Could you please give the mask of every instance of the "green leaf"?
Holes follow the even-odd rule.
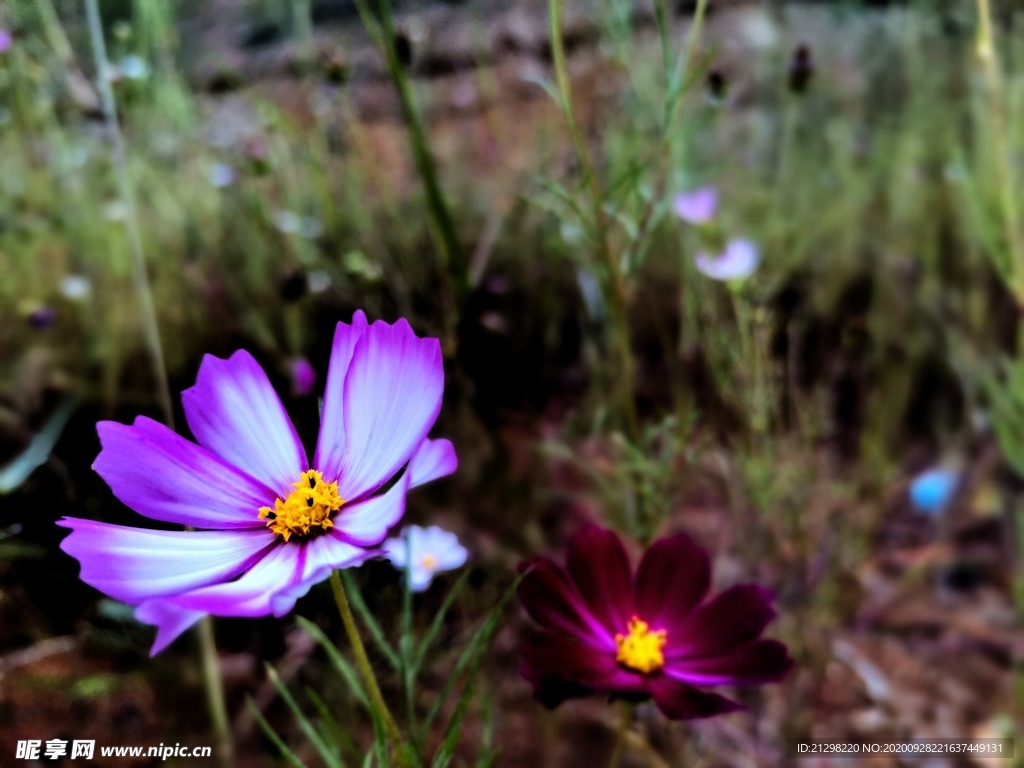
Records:
[[[262,731],[275,745],[289,764],[297,768],[306,768],[303,762],[290,749],[277,734],[266,720],[262,713],[252,700],[251,698],[247,698],[246,703],[250,712]]]
[[[359,751],[354,741],[340,725],[323,700],[312,688],[307,687],[306,692],[324,723],[325,734],[337,745],[345,750],[357,760],[360,758]]]
[[[0,494],[9,493],[19,487],[36,469],[47,461],[68,420],[77,404],[77,398],[67,398],[50,417],[42,429],[30,442],[26,449],[10,463],[0,469]]]
[[[436,638],[442,626],[450,607],[467,582],[470,570],[463,573],[449,592],[423,637],[416,652],[412,667],[415,672],[420,670],[430,647]]]
[[[363,688],[358,675],[353,667],[343,656],[340,651],[316,624],[303,617],[299,616],[296,620],[302,628],[306,630],[325,651],[331,662],[356,696],[361,705],[369,709],[368,698]]]
[[[337,754],[329,748],[317,730],[304,714],[285,684],[281,680],[271,664],[265,664],[266,669],[269,679],[292,713],[303,733],[320,755],[329,768],[343,768],[343,764]]]
[[[446,728],[442,743],[433,763],[435,768],[441,768],[450,762],[460,734],[459,729],[464,718],[473,693],[473,682],[487,648],[497,629],[500,618],[506,606],[513,596],[522,578],[522,574],[516,578],[498,603],[478,629],[457,661],[453,672],[445,683],[425,721],[424,732],[429,733],[432,725],[440,711],[441,704],[450,697],[453,687],[466,670],[466,681],[453,714]]]

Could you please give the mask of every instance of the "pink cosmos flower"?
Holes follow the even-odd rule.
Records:
[[[651,698],[664,715],[672,719],[702,718],[742,709],[737,702],[699,689],[704,686],[761,684],[780,680],[793,664],[783,644],[758,637],[774,616],[771,591],[752,585],[735,586],[704,602],[711,581],[709,555],[684,534],[658,540],[645,552],[635,576],[631,574],[628,557],[617,534],[591,525],[569,541],[566,570],[544,557],[536,559],[520,584],[517,596],[528,613],[543,628],[524,643],[521,675],[532,684],[534,698],[551,708],[568,699],[598,693],[636,700]]]
[[[404,513],[406,490],[454,472],[458,462],[451,442],[426,438],[440,410],[443,386],[442,358],[438,339],[417,337],[404,319],[390,325],[379,321],[369,326],[363,312],[356,313],[350,326],[339,322],[333,342],[316,453],[311,461],[266,374],[247,351],[239,351],[226,360],[206,356],[199,370],[196,385],[181,395],[194,444],[151,419],[139,416],[131,426],[106,421],[98,424],[102,449],[93,466],[123,503],[150,519],[202,529],[195,531],[141,529],[67,517],[58,522],[73,531],[60,546],[81,562],[81,578],[104,593],[136,607],[136,618],[159,628],[152,653],[156,654],[205,614],[244,617],[289,613],[298,598],[336,569],[356,566],[381,552],[379,545]]]
[[[742,279],[751,275],[756,269],[760,261],[760,255],[756,244],[749,240],[742,238],[734,238],[727,243],[725,250],[716,256],[711,256],[706,253],[699,253],[694,257],[698,271],[710,278],[722,281]]]
[[[297,397],[303,397],[311,394],[315,386],[317,378],[316,371],[310,362],[304,357],[293,358],[289,363],[289,371],[291,375],[292,394]]]
[[[0,53],[3,53],[9,50],[13,44],[13,37],[10,31],[0,27]]]
[[[690,192],[677,195],[673,200],[672,207],[674,212],[678,217],[691,224],[703,224],[712,220],[716,214],[718,206],[718,192],[712,187],[702,187]]]

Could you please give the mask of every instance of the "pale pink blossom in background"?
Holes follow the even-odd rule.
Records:
[[[291,360],[289,365],[290,369],[292,385],[292,392],[294,396],[299,397],[307,396],[312,392],[317,380],[317,375],[316,371],[310,362],[305,357],[299,357]]]
[[[713,279],[725,281],[746,278],[756,270],[760,260],[760,256],[757,246],[752,241],[742,238],[734,238],[727,243],[725,250],[718,254],[713,256],[703,252],[698,253],[695,258],[696,266],[701,273]]]
[[[679,194],[674,198],[672,206],[674,213],[680,218],[692,224],[701,224],[706,223],[713,219],[717,211],[718,205],[718,193],[713,187],[702,187],[690,192]]]

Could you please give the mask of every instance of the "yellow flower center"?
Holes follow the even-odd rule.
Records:
[[[268,520],[266,524],[273,532],[282,536],[286,542],[294,535],[307,536],[312,532],[325,532],[334,526],[331,515],[339,510],[345,502],[339,496],[336,482],[325,482],[320,472],[312,469],[302,473],[300,480],[293,484],[294,489],[286,499],[276,498],[273,509],[267,506],[259,508],[259,518]]]
[[[426,554],[421,557],[420,563],[422,568],[426,570],[433,570],[438,566],[438,558],[432,554]]]
[[[667,641],[667,634],[665,630],[651,632],[648,624],[634,615],[628,624],[629,634],[615,634],[615,641],[618,647],[616,658],[618,662],[634,670],[644,673],[649,673],[661,668],[664,664],[662,649]]]

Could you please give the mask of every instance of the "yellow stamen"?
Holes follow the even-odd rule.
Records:
[[[662,649],[667,641],[667,634],[665,630],[651,632],[647,623],[641,620],[637,616],[633,616],[628,625],[628,635],[616,634],[615,639],[618,648],[616,660],[620,663],[634,670],[644,673],[649,673],[661,668],[664,664]]]
[[[437,557],[432,554],[426,554],[421,557],[420,563],[422,568],[426,570],[432,570],[436,569],[438,562]]]
[[[293,484],[294,489],[286,499],[276,498],[273,510],[267,506],[259,508],[259,519],[267,519],[266,525],[274,532],[282,536],[286,542],[294,535],[307,536],[318,529],[325,532],[334,526],[330,516],[338,511],[345,502],[339,496],[336,482],[325,482],[320,472],[312,469],[302,473],[300,480]]]

